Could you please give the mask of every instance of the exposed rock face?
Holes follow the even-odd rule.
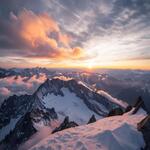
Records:
[[[79,125],[77,123],[73,121],[69,121],[69,117],[67,116],[64,120],[60,125],[60,126],[52,131],[52,133],[53,133],[64,130],[65,129],[75,127]]]
[[[92,115],[92,116],[89,120],[87,124],[88,124],[96,122],[96,120],[95,115]]]
[[[25,116],[22,117],[16,125],[15,129],[8,134],[2,142],[5,146],[4,145],[4,149],[11,150],[15,150],[17,149],[19,144],[25,141],[32,135],[36,132],[38,131],[34,128],[32,121],[32,119],[30,113],[26,113]]]
[[[0,109],[0,129],[3,130],[3,127],[12,126],[11,124],[12,124],[11,120],[14,119],[14,120],[18,120],[15,125],[11,130],[7,132],[6,136],[3,137],[0,142],[0,145],[3,145],[4,148],[2,149],[12,150],[12,149],[16,150],[18,145],[25,141],[29,139],[29,137],[33,135],[36,131],[36,130],[34,127],[34,123],[38,123],[42,122],[46,127],[52,121],[50,120],[58,119],[57,115],[54,108],[45,108],[40,102],[37,98],[36,95],[27,95],[19,96],[13,95],[15,96],[12,96],[6,100],[5,100]]]
[[[54,108],[49,109],[51,108],[46,108],[42,109],[36,108],[37,109],[33,109],[31,112],[31,115],[33,122],[37,123],[40,122],[44,122],[42,123],[46,126],[50,124],[49,123],[52,121],[50,120],[58,119],[57,113],[56,113]]]
[[[138,124],[138,130],[142,132],[146,145],[144,149],[145,150],[150,150],[150,115],[146,117],[139,123]]]
[[[109,112],[108,117],[110,116],[123,115],[124,112],[123,111],[121,108],[116,108],[114,109],[113,109]]]
[[[139,96],[137,100],[137,101],[134,106],[135,108],[133,112],[132,113],[132,114],[136,114],[137,111],[141,108],[142,108],[146,111],[147,111],[143,100],[141,96]]]
[[[43,98],[48,94],[52,94],[52,95],[64,97],[64,94],[62,88],[67,88],[67,90],[71,93],[73,93],[76,97],[80,98],[87,108],[94,113],[99,116],[107,116],[108,112],[113,109],[111,108],[121,107],[119,104],[112,101],[93,90],[82,83],[78,81],[73,79],[72,80],[50,79],[52,80],[47,79],[35,92],[33,95],[27,95],[17,96],[15,95],[10,97],[4,101],[0,108],[0,134],[2,133],[3,128],[7,129],[7,126],[11,126],[12,122],[16,120],[15,124],[14,124],[12,129],[9,128],[8,132],[4,135],[0,137],[0,142],[2,141],[7,144],[6,140],[7,141],[11,143],[15,142],[15,140],[19,141],[17,144],[21,143],[31,136],[34,130],[34,123],[38,124],[39,123],[46,126],[50,124],[51,121],[55,119],[59,119],[58,115],[52,105],[47,107],[44,103]],[[60,128],[55,131],[62,130],[66,128],[77,126],[77,125],[74,121],[70,122],[66,117],[66,120],[64,120],[64,124],[61,124]],[[23,130],[22,125],[23,127],[26,121],[29,125],[28,128],[32,128],[27,130]],[[89,121],[91,122],[95,121],[94,117]],[[22,135],[18,136],[17,134],[21,133],[24,132]],[[28,134],[28,130],[30,131],[31,129],[31,134]],[[12,142],[11,138],[12,139],[13,137],[14,141]],[[64,115],[67,116],[69,115]]]
[[[0,108],[0,129],[4,126],[8,124],[9,123],[11,118],[15,118],[17,116],[23,115],[28,111],[29,111],[32,106],[32,102],[31,95],[26,95],[18,96],[14,95],[10,97],[4,101]]]
[[[41,110],[37,108],[32,110],[30,111],[32,112],[28,112],[23,116],[21,118],[17,123],[15,126],[15,128],[11,131],[10,132],[1,143],[5,146],[4,147],[3,149],[12,150],[16,150],[20,144],[24,142],[29,139],[29,137],[33,135],[33,134],[37,132],[36,128],[34,127],[34,123],[38,123],[42,121],[45,126],[49,125],[50,121],[53,119],[57,119],[57,115],[54,108],[50,109],[46,108],[46,109]]]
[[[52,93],[57,96],[58,95],[59,95],[63,96],[62,88],[66,88],[70,90],[68,91],[75,93],[77,97],[81,98],[88,108],[90,109],[99,115],[103,116],[107,116],[108,112],[114,108],[115,107],[121,107],[121,106],[107,99],[107,98],[96,92],[91,90],[87,87],[81,84],[77,81],[74,79],[66,81],[58,79],[53,79],[51,80],[46,80],[46,82],[40,86],[36,93],[38,99],[41,99],[43,95],[51,94]],[[101,109],[100,105],[103,105],[105,109],[105,111],[102,109]]]
[[[132,110],[133,107],[130,105],[129,104],[125,110],[125,114],[126,113]]]

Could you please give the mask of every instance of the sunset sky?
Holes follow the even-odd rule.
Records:
[[[136,69],[150,69],[150,0],[0,0],[0,67],[4,67],[8,68],[13,67],[37,67],[35,66],[54,68],[118,68],[125,69],[123,68]]]

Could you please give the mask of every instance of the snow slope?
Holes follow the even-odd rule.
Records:
[[[143,119],[146,115],[146,113],[142,110],[140,110],[137,114],[133,115],[130,113],[125,114],[121,116],[117,116],[105,118],[98,121],[94,123],[73,128],[67,129],[63,131],[51,135],[36,145],[29,149],[32,150],[48,150],[46,149],[55,150],[107,150],[138,150],[145,145],[142,135],[136,128],[137,123]]]
[[[71,93],[67,88],[62,88],[62,93],[63,91],[64,96],[58,95],[57,96],[52,93],[52,94],[47,93],[49,94],[45,96],[44,95],[43,101],[46,108],[49,108],[54,107],[59,119],[62,120],[66,117],[64,116],[69,116],[69,118],[71,121],[75,121],[80,124],[84,124],[88,122],[90,117],[94,114],[97,119],[103,118],[102,117],[98,115],[87,107],[83,100],[76,96],[75,93]]]
[[[127,103],[123,101],[113,97],[111,95],[106,92],[102,90],[99,90],[98,93],[105,97],[114,103],[115,103],[123,107],[124,108],[125,108],[129,105]]]

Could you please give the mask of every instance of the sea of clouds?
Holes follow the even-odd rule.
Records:
[[[43,83],[46,79],[47,78],[45,74],[40,74],[37,76],[38,75],[34,75],[30,77],[14,76],[3,78],[0,79],[0,104],[8,97],[15,94],[15,95],[32,94],[36,91],[35,90],[39,87],[39,85]]]

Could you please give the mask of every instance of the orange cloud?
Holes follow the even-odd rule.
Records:
[[[64,44],[65,46],[69,46],[69,44],[71,40],[71,39],[68,35],[64,34],[63,36],[63,34],[59,34],[59,38],[60,42]]]
[[[74,49],[73,47],[73,55],[76,59],[77,56],[77,58],[83,56],[84,56],[84,50],[83,49],[79,47],[75,47]]]
[[[83,49],[79,47],[74,47],[76,48],[65,49],[67,48],[59,48],[58,52],[53,55],[53,58],[59,60],[69,59],[73,60],[74,59],[78,59],[83,58],[85,54],[84,55],[84,50]]]
[[[11,12],[11,17],[16,28],[19,28],[19,33],[22,39],[24,39],[27,44],[29,47],[27,49],[31,55],[31,57],[45,58],[58,59],[74,59],[79,58],[83,56],[83,51],[84,50],[79,47],[73,48],[70,47],[71,38],[69,35],[62,33],[57,23],[47,14],[46,13],[42,14],[36,14],[33,12],[25,9],[17,16],[16,16],[12,13]]]
[[[32,12],[25,9],[19,15],[17,20],[21,25],[20,33],[22,37],[23,38],[28,42],[34,47],[36,48],[39,45],[43,43],[45,43],[49,44],[52,48],[56,48],[57,46],[57,42],[53,39],[48,37],[48,33],[52,32],[54,31],[59,32],[59,28],[57,24],[46,14],[41,14],[37,15]]]

